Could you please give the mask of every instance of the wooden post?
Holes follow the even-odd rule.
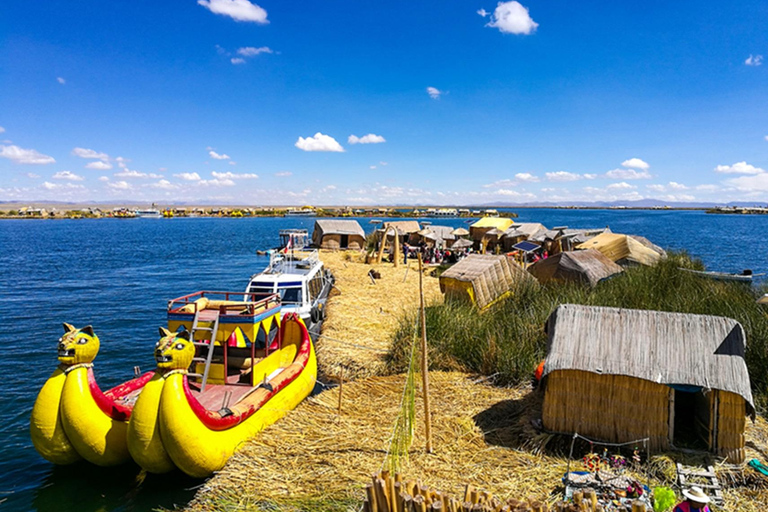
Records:
[[[422,351],[421,366],[423,385],[424,412],[425,416],[426,448],[426,453],[432,453],[431,420],[429,396],[428,352],[427,351],[426,322],[424,298],[423,285],[423,265],[421,253],[418,254],[419,272],[420,313],[421,321],[421,347]]]
[[[669,396],[668,400],[669,406],[668,421],[669,443],[670,447],[674,446],[675,426],[675,392],[674,388],[669,387]]]
[[[399,236],[397,229],[398,228],[394,228],[394,251],[393,249],[394,257],[394,266],[397,267],[399,266],[399,261],[401,256]]]

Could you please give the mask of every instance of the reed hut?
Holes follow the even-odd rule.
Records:
[[[549,431],[577,433],[602,441],[619,443],[648,438],[650,451],[661,451],[673,447],[709,451],[734,463],[742,463],[744,458],[746,416],[756,414],[744,355],[746,343],[743,328],[737,321],[724,317],[574,305],[560,305],[547,320],[547,357],[543,372],[545,391],[542,414],[543,425]]]
[[[470,302],[482,309],[510,294],[514,285],[524,279],[531,279],[529,275],[513,260],[505,255],[471,254],[444,272],[439,279],[441,290],[447,300],[457,300]]]
[[[453,234],[454,228],[448,226],[430,225],[416,233],[418,237],[416,241],[418,243],[424,242],[427,246],[435,246],[445,248],[451,247],[457,237]]]
[[[662,254],[656,250],[645,245],[633,237],[628,235],[613,233],[603,233],[583,243],[576,246],[577,249],[595,249],[616,263],[623,266],[640,265],[652,266],[658,263],[667,254]]]
[[[393,237],[391,228],[395,228],[399,236],[401,244],[405,242],[412,244],[416,244],[418,237],[418,232],[422,229],[418,221],[412,220],[405,221],[392,221],[384,222],[379,231],[381,233],[388,231],[388,237]]]
[[[495,229],[502,232],[506,231],[514,223],[513,219],[497,217],[484,217],[470,225],[469,232],[470,230],[470,238],[474,241],[480,243],[488,231]]]
[[[505,251],[511,250],[511,247],[520,242],[528,239],[534,235],[540,232],[546,231],[547,229],[543,224],[537,223],[515,223],[505,230],[502,239],[502,244]]]
[[[364,248],[366,243],[364,230],[356,220],[344,220],[320,219],[315,221],[314,228],[312,235],[312,242],[314,246],[324,249],[330,249],[334,250],[343,249],[349,249],[360,250]]]
[[[613,262],[595,249],[580,251],[563,252],[538,261],[526,269],[542,284],[550,281],[567,282],[579,282],[594,287],[600,281],[623,271],[622,267]]]

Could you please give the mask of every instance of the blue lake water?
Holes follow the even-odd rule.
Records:
[[[56,365],[56,342],[62,331],[62,321],[81,327],[91,323],[102,342],[94,371],[103,390],[130,378],[135,364],[146,370],[154,367],[152,353],[159,326],[164,325],[166,300],[202,289],[243,291],[251,274],[263,268],[265,261],[254,252],[276,246],[280,228],[313,228],[314,218],[245,218],[241,219],[179,218],[175,219],[127,219],[32,221],[0,220],[0,359],[3,368],[0,398],[0,476],[0,510],[77,511],[135,511],[186,504],[202,481],[177,475],[139,477],[139,468],[131,464],[112,469],[94,468],[85,463],[57,469],[37,455],[28,436],[28,420],[37,392]],[[517,209],[520,222],[541,222],[547,226],[610,227],[613,231],[642,235],[666,249],[685,250],[702,259],[710,270],[768,272],[767,216],[709,215],[699,211],[662,211]],[[466,226],[466,219],[430,219],[435,225]],[[367,232],[373,228],[366,217],[359,221]]]

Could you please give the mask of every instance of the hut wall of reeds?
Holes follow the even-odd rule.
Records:
[[[418,233],[421,229],[418,221],[412,220],[408,220],[404,221],[392,221],[384,222],[382,226],[379,230],[380,234],[388,230],[387,238],[392,238],[394,232],[388,228],[395,228],[400,238],[400,241],[413,244],[417,243]]]
[[[510,293],[515,283],[523,279],[532,278],[516,262],[504,255],[489,255],[471,254],[464,259],[447,270],[440,277],[440,287],[447,300],[456,300],[467,301],[475,304],[481,309],[485,308]]]
[[[542,415],[543,424],[548,430],[580,434],[610,442],[626,442],[646,437],[650,438],[650,449],[657,452],[694,438],[700,448],[713,452],[735,463],[744,462],[746,416],[755,412],[744,355],[745,347],[744,331],[737,321],[723,317],[572,305],[560,305],[547,321],[548,342],[547,357],[543,373],[546,387]]]
[[[538,261],[526,269],[543,284],[550,281],[569,282],[578,282],[592,286],[596,286],[598,282],[618,273],[623,272],[623,268],[610,260],[597,250],[591,249],[587,250],[563,252]]]
[[[315,222],[312,238],[313,245],[320,248],[333,250],[342,249],[350,249],[359,250],[365,247],[365,233],[363,229],[356,220],[348,220],[320,219]]]

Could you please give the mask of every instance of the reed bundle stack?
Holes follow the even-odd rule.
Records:
[[[327,310],[327,319],[324,324],[321,338],[317,345],[318,361],[321,374],[329,378],[350,380],[385,373],[384,357],[389,349],[392,338],[402,318],[419,308],[419,279],[418,264],[412,260],[396,268],[390,263],[368,265],[363,262],[364,254],[351,251],[321,251],[321,259],[336,277],[336,288],[329,299]],[[425,301],[429,304],[442,301],[438,279],[425,274],[424,281]],[[381,278],[373,280],[367,275],[371,268],[381,274]]]

